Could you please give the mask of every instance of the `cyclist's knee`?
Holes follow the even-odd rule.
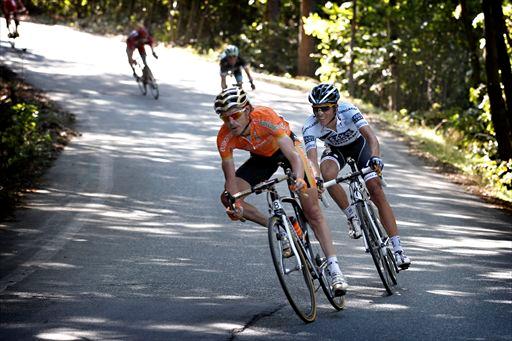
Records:
[[[326,181],[336,178],[339,171],[338,167],[337,166],[334,162],[329,161],[325,161],[321,163],[320,168],[322,175],[323,179]]]

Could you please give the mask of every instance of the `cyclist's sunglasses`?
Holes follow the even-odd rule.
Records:
[[[322,105],[318,105],[312,106],[313,112],[315,115],[320,111],[325,112],[331,108],[335,106],[335,104],[326,104]]]
[[[245,112],[245,110],[241,110],[236,112],[235,112],[229,115],[221,115],[220,117],[225,123],[229,122],[229,119],[232,118],[235,120],[238,120]]]

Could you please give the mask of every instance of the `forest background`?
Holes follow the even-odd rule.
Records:
[[[127,35],[136,25],[146,25],[159,42],[181,46],[190,46],[200,53],[218,55],[227,44],[236,44],[256,71],[291,77],[307,77],[336,83],[343,92],[367,111],[371,111],[403,132],[414,132],[421,148],[434,158],[471,177],[490,196],[512,204],[512,76],[511,67],[512,45],[512,3],[508,0],[363,0],[340,1],[276,0],[24,0],[31,16],[54,23],[66,23],[89,31]],[[16,150],[16,143],[6,144],[10,137],[0,130],[2,151],[11,148],[2,155],[2,172],[17,172],[23,163]],[[3,96],[1,104],[16,117],[14,105]]]

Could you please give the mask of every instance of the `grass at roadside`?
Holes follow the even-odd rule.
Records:
[[[457,135],[451,136],[445,136],[434,128],[418,125],[402,119],[394,112],[380,110],[359,101],[354,102],[365,112],[374,113],[373,117],[379,124],[383,124],[404,139],[410,147],[413,153],[425,159],[430,164],[440,171],[449,175],[452,180],[464,186],[471,192],[477,194],[487,201],[512,212],[512,190],[506,188],[497,181],[497,176],[492,176],[485,172],[486,167],[491,161],[476,155],[467,150],[463,150],[457,147]]]
[[[24,82],[8,69],[0,65],[0,206],[0,221],[12,216],[14,209],[22,200],[24,193],[33,189],[37,186],[38,179],[76,132],[72,128],[75,117],[71,114],[63,111],[45,97],[41,92]]]

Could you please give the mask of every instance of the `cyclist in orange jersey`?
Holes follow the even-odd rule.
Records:
[[[329,273],[333,290],[337,296],[345,295],[348,285],[340,269],[333,244],[331,234],[319,203],[315,180],[299,141],[290,129],[288,122],[269,107],[251,105],[243,89],[236,87],[231,87],[223,90],[216,98],[214,106],[216,112],[224,122],[219,131],[217,138],[217,145],[222,161],[222,168],[225,179],[225,190],[231,194],[235,194],[270,178],[278,168],[278,163],[283,162],[287,168],[291,169],[296,178],[294,189],[306,194],[299,196],[303,210],[327,258]],[[238,200],[235,204],[236,210],[231,210],[223,192],[221,200],[229,217],[233,220],[243,220],[247,219],[265,227],[269,218],[261,213],[257,208],[243,200]],[[236,170],[233,158],[233,149],[242,149],[250,152],[250,158]]]

